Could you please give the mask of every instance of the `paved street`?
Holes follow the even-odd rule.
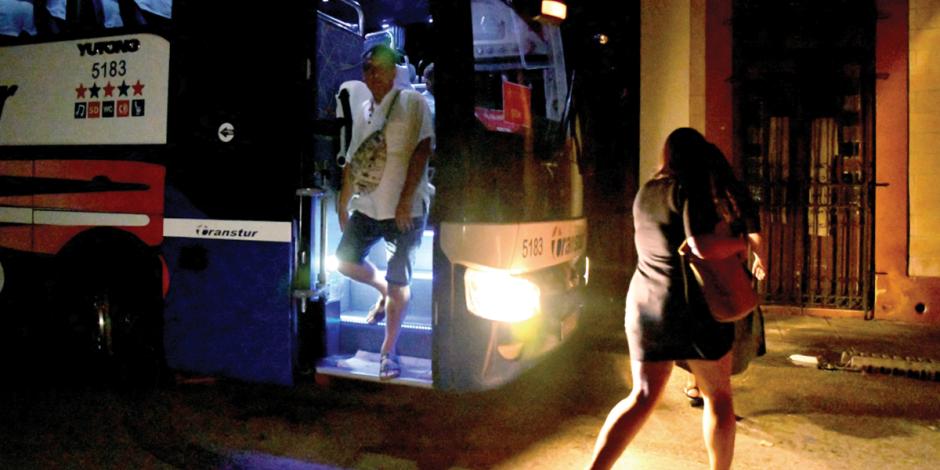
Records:
[[[125,393],[85,386],[39,388],[7,383],[0,413],[0,468],[143,468],[450,469],[583,468],[608,409],[628,391],[628,357],[615,313],[586,315],[587,327],[580,342],[561,351],[556,362],[536,369],[505,388],[484,393],[456,394],[343,380],[287,388],[192,378],[150,393]],[[940,329],[884,322],[767,315],[768,354],[754,362],[746,373],[734,378],[739,425],[735,469],[777,469],[934,468],[940,454],[940,382],[893,375],[823,370],[793,365],[788,356],[798,354],[836,359],[843,350],[940,358]],[[707,468],[700,432],[700,410],[690,408],[682,395],[683,373],[675,370],[663,403],[622,459],[620,469]]]

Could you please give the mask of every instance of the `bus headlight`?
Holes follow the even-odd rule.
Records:
[[[528,280],[513,276],[503,271],[487,271],[467,268],[464,277],[466,302],[468,310],[475,315],[490,320],[511,323],[517,323],[530,319],[540,311],[540,288]]]

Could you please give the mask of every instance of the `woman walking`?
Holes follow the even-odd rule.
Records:
[[[664,144],[659,170],[637,193],[633,207],[638,264],[627,293],[625,323],[632,369],[632,391],[611,410],[598,436],[591,468],[606,469],[613,465],[652,413],[667,383],[675,361],[685,359],[704,398],[703,431],[711,470],[730,468],[734,451],[735,423],[731,385],[731,349],[734,338],[734,324],[716,322],[711,316],[700,289],[692,282],[686,291],[683,280],[683,263],[677,251],[684,240],[695,255],[706,259],[745,255],[749,246],[760,247],[759,222],[749,197],[719,150],[694,129],[680,128],[671,133]],[[754,262],[754,275],[763,278],[763,268],[759,255]],[[748,237],[732,237],[722,223],[733,233],[748,233]]]

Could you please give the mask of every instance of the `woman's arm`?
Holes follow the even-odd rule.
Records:
[[[743,238],[720,235],[711,233],[691,236],[687,238],[688,245],[693,255],[703,259],[721,259],[741,253],[745,253],[747,249],[747,243]]]
[[[698,235],[687,238],[688,245],[693,255],[703,259],[721,259],[741,253],[746,253],[749,246],[754,258],[751,268],[752,274],[759,280],[763,280],[766,275],[764,260],[767,256],[766,249],[760,233],[751,233],[745,238],[731,237],[713,234]]]

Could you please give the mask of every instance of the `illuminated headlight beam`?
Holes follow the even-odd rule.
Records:
[[[464,276],[467,308],[471,313],[489,320],[511,323],[518,323],[534,317],[540,310],[540,291],[539,287],[527,280],[513,276],[503,271],[487,271],[468,268]]]

